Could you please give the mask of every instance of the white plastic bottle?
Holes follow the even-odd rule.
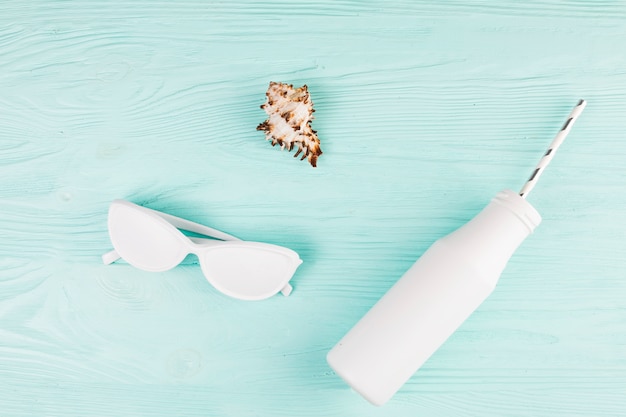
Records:
[[[396,392],[492,292],[511,255],[541,221],[539,213],[521,195],[509,190],[501,192],[473,219],[454,232],[436,241],[401,278],[337,344],[326,356],[332,369],[356,391],[373,404],[381,405],[388,401]]]

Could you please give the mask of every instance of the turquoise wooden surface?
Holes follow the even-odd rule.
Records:
[[[0,416],[626,416],[626,140],[626,3],[620,1],[436,2],[415,1],[213,2],[79,1],[3,2],[0,22]],[[375,409],[348,388],[325,364],[325,354],[434,240],[469,220],[500,188],[519,188],[579,97],[590,104],[529,199],[543,216],[543,223],[513,257],[495,293],[429,361],[387,406]],[[165,273],[145,273],[124,264],[102,266],[99,256],[110,249],[106,228],[106,208],[113,198],[123,198],[216,227],[246,239],[277,243],[298,251],[304,262],[294,278],[294,294],[255,303],[236,301],[215,292],[192,261]],[[317,110],[315,123],[324,151],[316,169],[272,148],[254,128],[265,118],[260,108],[269,80],[308,84]]]

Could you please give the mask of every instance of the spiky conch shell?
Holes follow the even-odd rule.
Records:
[[[310,125],[313,118],[313,104],[309,94],[307,85],[294,89],[293,85],[277,82],[270,82],[266,95],[266,103],[260,106],[268,115],[268,119],[258,126],[257,130],[264,131],[266,140],[271,140],[271,146],[280,145],[282,149],[292,150],[294,146],[298,147],[295,157],[302,153],[301,160],[307,158],[312,166],[316,167],[317,159],[322,153],[316,131],[312,129]]]

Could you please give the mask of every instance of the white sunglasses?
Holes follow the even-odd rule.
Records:
[[[225,294],[238,299],[249,300],[266,299],[280,292],[287,297],[293,291],[289,281],[302,261],[294,250],[266,243],[243,241],[224,232],[123,200],[114,200],[110,206],[108,214],[108,231],[114,250],[102,256],[104,264],[110,264],[121,258],[135,267],[146,271],[159,272],[169,270],[180,264],[187,255],[194,254],[198,257],[201,268],[207,280],[217,289]],[[211,239],[188,237],[179,230],[184,230],[212,238]]]

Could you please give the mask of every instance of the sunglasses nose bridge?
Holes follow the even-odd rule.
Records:
[[[216,241],[212,239],[196,238],[187,238],[185,244],[187,252],[196,256],[201,263],[204,255],[210,248],[216,245],[222,241]]]
[[[196,256],[200,259],[200,255],[202,252],[201,247],[202,246],[197,243],[196,243],[189,239],[186,239],[185,245],[187,250],[188,254],[192,254]]]

